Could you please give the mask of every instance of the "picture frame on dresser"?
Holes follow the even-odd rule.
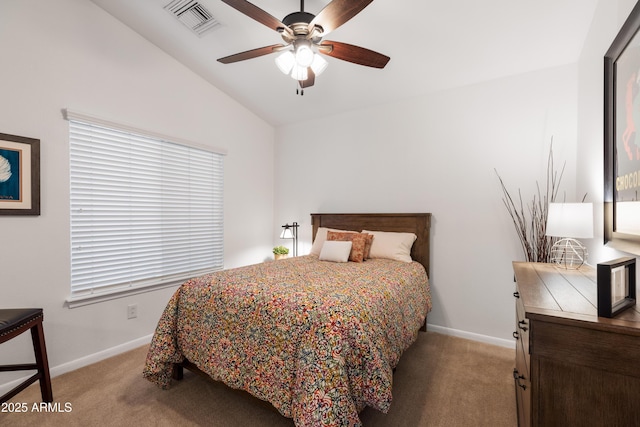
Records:
[[[640,80],[636,77],[640,72],[640,2],[633,9],[609,48],[604,57],[604,243],[619,250],[640,255],[640,149],[640,120],[634,112],[635,104],[640,101]]]
[[[636,258],[632,257],[625,257],[597,264],[597,289],[598,301],[597,306],[598,316],[611,318],[628,308],[633,307],[636,303]]]
[[[0,215],[40,215],[40,140],[38,139],[0,133]]]

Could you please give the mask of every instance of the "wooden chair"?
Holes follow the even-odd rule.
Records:
[[[36,381],[40,382],[41,395],[44,402],[53,402],[52,389],[45,344],[43,325],[43,310],[39,308],[26,308],[22,309],[0,309],[0,344],[4,343],[16,337],[30,329],[33,343],[36,362],[26,364],[0,365],[0,372],[27,370],[37,370],[37,373],[11,390],[0,398],[0,404],[7,401]]]

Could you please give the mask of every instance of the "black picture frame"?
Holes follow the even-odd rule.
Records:
[[[31,138],[0,133],[0,215],[40,215],[40,140]]]
[[[625,257],[606,262],[597,264],[597,280],[598,302],[597,306],[598,316],[612,318],[624,310],[635,305],[636,301],[636,258],[632,257]]]
[[[637,118],[638,125],[634,125],[633,102],[640,102],[640,84],[636,77],[640,74],[640,8],[639,2],[634,8],[620,30],[604,57],[604,240],[604,244],[629,253],[640,254],[640,215],[628,213],[635,211],[640,213],[640,114]]]

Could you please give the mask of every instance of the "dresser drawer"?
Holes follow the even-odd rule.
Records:
[[[521,345],[523,349],[523,356],[525,359],[526,366],[528,371],[530,367],[529,344],[530,346],[530,329],[529,320],[525,316],[524,305],[517,289],[514,295],[516,298],[516,321],[514,337],[518,339],[519,345]]]
[[[518,413],[519,427],[529,427],[531,420],[531,389],[530,372],[526,362],[526,358],[521,341],[519,340],[516,345],[516,367],[513,373],[515,385],[517,409]]]

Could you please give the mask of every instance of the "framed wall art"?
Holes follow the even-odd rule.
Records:
[[[598,302],[597,306],[598,316],[611,318],[626,309],[635,305],[636,301],[636,259],[633,257],[627,257],[597,264],[597,278]]]
[[[40,140],[36,139],[0,133],[0,215],[40,215]]]
[[[640,25],[640,2],[634,8],[604,57],[605,95],[604,110],[605,114],[604,127],[604,243],[617,249],[640,255],[640,36],[638,32]]]

